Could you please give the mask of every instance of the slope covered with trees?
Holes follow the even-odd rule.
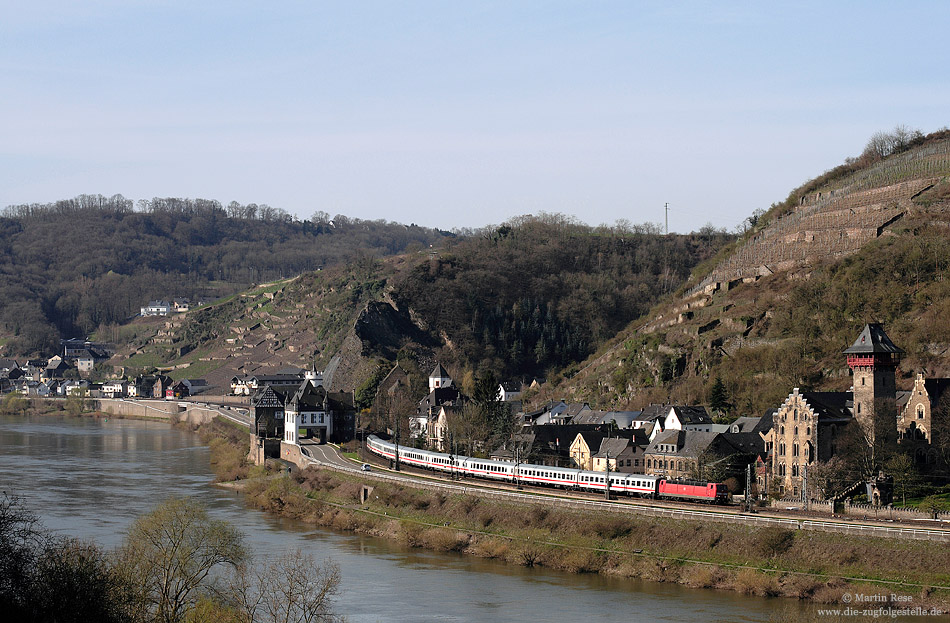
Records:
[[[436,230],[379,221],[364,221],[317,212],[311,220],[299,221],[281,210],[264,205],[221,204],[217,201],[167,198],[134,203],[120,195],[109,197],[87,195],[50,204],[10,206],[0,214],[0,335],[8,335],[7,353],[21,355],[49,351],[58,346],[58,337],[86,336],[101,326],[124,322],[150,299],[178,296],[193,299],[210,299],[242,290],[251,284],[286,277],[347,260],[357,248],[368,254],[382,256],[401,252],[411,246],[424,247],[438,243],[444,235]]]
[[[653,226],[588,227],[562,215],[543,215],[536,217],[522,217],[458,243],[420,263],[394,282],[392,296],[396,304],[408,311],[446,344],[441,357],[469,370],[490,369],[505,378],[526,378],[568,368],[580,361],[663,298],[679,287],[697,263],[711,256],[733,237],[712,229],[689,235],[660,235]]]
[[[189,314],[165,342],[146,347],[144,352],[122,363],[135,367],[160,359],[163,365],[193,364],[177,371],[189,375],[196,365],[212,381],[231,375],[287,365],[333,367],[332,386],[355,390],[370,403],[379,383],[397,360],[417,376],[427,374],[436,360],[443,363],[466,389],[489,370],[500,380],[525,380],[564,372],[570,375],[580,361],[658,301],[681,286],[694,264],[712,255],[733,237],[714,230],[688,235],[660,235],[653,226],[588,227],[563,216],[543,214],[537,217],[524,217],[463,237],[445,239],[443,246],[381,259],[356,252],[345,264],[301,275],[262,294],[250,289],[235,300]]]

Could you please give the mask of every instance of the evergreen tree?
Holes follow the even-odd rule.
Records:
[[[717,376],[710,391],[709,400],[709,405],[712,410],[716,412],[725,412],[729,410],[731,406],[728,400],[728,393],[721,376]]]

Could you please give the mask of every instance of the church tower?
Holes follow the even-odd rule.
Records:
[[[441,364],[437,364],[435,368],[429,376],[429,389],[430,393],[436,389],[441,388],[446,388],[452,386],[452,380],[448,373]]]
[[[843,352],[847,357],[847,363],[853,374],[853,415],[860,424],[869,443],[876,451],[896,440],[897,417],[898,413],[896,401],[896,368],[904,351],[895,345],[886,334],[881,323],[866,324],[854,344]]]

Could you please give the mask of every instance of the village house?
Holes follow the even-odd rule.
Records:
[[[598,452],[593,456],[592,465],[593,471],[608,471],[626,473],[635,473],[640,474],[645,473],[645,451],[647,439],[639,430],[640,435],[636,435],[631,438],[623,437],[609,437],[602,440]]]
[[[530,418],[526,417],[526,423],[539,426],[548,425],[562,425],[571,424],[574,418],[583,413],[591,410],[589,403],[569,403],[562,400],[555,403],[551,403],[542,410],[532,413]]]
[[[327,392],[322,386],[315,387],[310,381],[304,381],[295,393],[286,400],[284,411],[284,431],[283,438],[285,442],[297,444],[301,438],[312,438],[316,436],[321,443],[325,443],[333,433],[333,414],[329,404]]]
[[[593,469],[593,457],[597,452],[603,439],[606,437],[606,432],[599,429],[579,432],[575,437],[570,446],[570,456],[575,466],[581,469],[589,471]]]
[[[520,400],[523,393],[521,382],[513,381],[499,383],[498,399],[503,402],[511,402]]]
[[[259,390],[251,397],[250,404],[251,419],[253,423],[253,432],[259,438],[284,438],[284,426],[286,397],[284,391],[269,385]]]
[[[624,429],[615,429],[609,424],[600,426],[595,430],[579,431],[570,445],[570,455],[575,467],[591,471],[605,471],[609,459],[612,471],[628,471],[632,473],[643,473],[644,465],[644,451],[649,443],[648,437],[644,430]],[[617,439],[625,440],[622,444]],[[610,440],[610,445],[603,445]],[[617,456],[622,451],[623,456]]]
[[[103,383],[102,390],[103,395],[108,398],[124,398],[127,394],[128,382],[124,380],[114,380]]]
[[[75,363],[79,373],[84,375],[91,373],[94,369],[95,364],[97,360],[96,356],[88,349],[84,349],[78,356],[74,357]]]
[[[45,381],[53,379],[63,379],[66,372],[73,368],[63,359],[63,358],[57,355],[49,359],[46,366],[43,369],[38,380]]]
[[[723,480],[729,477],[741,477],[745,466],[755,461],[757,457],[764,453],[764,442],[757,432],[721,433],[702,431],[673,429],[657,434],[643,453],[646,462],[645,473],[670,479],[710,478],[709,472],[715,473],[715,479]]]
[[[595,425],[547,424],[525,426],[507,441],[490,453],[490,458],[511,462],[523,462],[561,467],[574,467],[574,460],[571,455],[571,445],[581,431],[596,431],[599,427]]]
[[[429,447],[440,452],[446,451],[449,447],[449,420],[459,415],[461,411],[461,405],[451,404],[444,404],[439,407],[438,415],[434,420],[430,420],[427,424],[426,434]]]
[[[20,393],[28,396],[41,397],[46,397],[50,395],[50,388],[47,382],[29,380],[20,385]]]
[[[0,358],[0,378],[14,380],[22,376],[23,372],[16,361],[12,359],[4,359]]]
[[[168,302],[160,300],[152,300],[144,307],[140,308],[140,314],[142,317],[157,316],[167,316],[171,310],[171,306]]]
[[[252,393],[251,382],[251,377],[245,375],[240,377],[236,376],[232,377],[230,382],[231,394],[238,396],[248,396]]]
[[[671,430],[657,434],[645,451],[645,474],[664,477],[668,479],[678,479],[687,478],[696,473],[699,458],[720,434],[709,432],[695,432],[691,433],[681,430]]]
[[[257,391],[250,399],[252,427],[252,433],[260,438],[279,439],[289,443],[299,443],[300,439],[317,437],[321,443],[326,441],[343,442],[353,439],[355,435],[355,410],[353,392],[329,392],[320,384],[315,384],[310,378],[299,380],[296,386],[283,385],[279,387],[267,385]]]
[[[159,374],[160,375],[146,375],[138,377],[128,386],[127,390],[129,397],[163,399],[167,396],[167,391],[172,385],[174,381],[168,376]]]
[[[652,426],[650,437],[652,442],[660,433],[672,430],[685,430],[703,432],[713,432],[713,422],[703,406],[670,405],[651,405],[644,409],[631,425],[635,428],[641,428]]]

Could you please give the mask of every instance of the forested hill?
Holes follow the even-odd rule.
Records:
[[[486,227],[474,235],[447,240],[439,247],[372,261],[367,257],[331,269],[307,273],[290,282],[276,285],[265,294],[254,289],[227,303],[187,314],[178,327],[150,344],[128,349],[135,356],[113,362],[135,368],[145,365],[174,366],[179,374],[199,374],[213,383],[222,383],[233,375],[289,366],[333,366],[333,387],[359,390],[357,395],[373,397],[376,385],[397,359],[416,376],[427,374],[436,360],[444,364],[463,387],[479,374],[490,373],[503,380],[521,380],[567,373],[616,332],[682,286],[695,265],[713,255],[734,237],[710,228],[689,235],[661,235],[655,226],[588,227],[562,215],[545,214],[516,218],[499,227]]]
[[[561,215],[543,215],[513,219],[499,228],[453,245],[449,253],[436,254],[395,280],[391,295],[395,304],[432,331],[444,345],[441,360],[467,370],[489,369],[508,378],[524,378],[569,369],[617,332],[683,284],[696,264],[714,255],[733,236],[711,229],[688,235],[661,235],[651,226],[588,227]]]
[[[59,337],[85,336],[101,327],[127,320],[151,299],[178,297],[207,300],[242,290],[253,283],[286,277],[338,263],[358,253],[383,256],[440,243],[445,234],[436,230],[381,221],[365,221],[317,213],[311,220],[299,221],[282,210],[263,205],[221,204],[217,201],[167,198],[134,203],[121,196],[86,195],[54,203],[11,206],[0,212],[0,345],[6,354],[19,355],[56,352]]]

